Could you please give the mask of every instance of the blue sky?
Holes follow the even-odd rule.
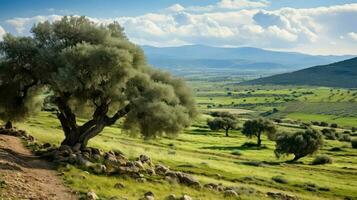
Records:
[[[137,0],[133,1],[121,0],[65,0],[61,1],[43,0],[0,0],[0,39],[7,32],[17,35],[28,35],[30,27],[35,23],[45,20],[56,20],[65,15],[83,15],[87,16],[97,23],[108,23],[115,20],[120,22],[124,27],[129,38],[136,43],[141,44],[159,46],[174,46],[190,44],[204,44],[214,46],[251,46],[269,49],[304,52],[314,54],[357,54],[357,20],[352,20],[357,18],[357,0],[212,0]]]

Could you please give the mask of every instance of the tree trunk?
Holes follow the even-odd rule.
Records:
[[[229,129],[225,129],[225,133],[226,137],[229,137],[228,130],[229,132]]]
[[[262,141],[261,138],[261,134],[260,132],[257,136],[257,145],[260,146],[261,146]]]
[[[75,150],[81,150],[85,149],[90,139],[98,135],[105,127],[113,124],[119,119],[127,114],[130,110],[130,106],[128,105],[123,108],[115,113],[112,117],[108,117],[107,114],[109,105],[106,102],[96,107],[96,109],[92,116],[92,119],[88,121],[81,126],[78,126],[76,122],[76,116],[68,105],[66,100],[58,98],[57,102],[58,110],[57,116],[61,123],[62,128],[64,132],[65,138],[60,145],[66,145],[70,147]]]
[[[5,129],[9,129],[13,128],[12,122],[11,121],[7,121],[7,123],[5,125]]]

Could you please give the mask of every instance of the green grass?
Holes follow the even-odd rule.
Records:
[[[225,137],[223,132],[213,132],[205,128],[199,128],[205,123],[206,117],[203,116],[196,121],[194,125],[176,138],[161,138],[156,140],[144,141],[140,138],[130,136],[115,127],[106,128],[101,135],[91,140],[89,145],[101,148],[105,150],[119,149],[132,159],[143,153],[148,154],[155,163],[162,163],[169,166],[173,169],[191,173],[203,183],[222,183],[227,186],[250,187],[260,192],[252,196],[243,196],[243,199],[262,199],[267,191],[277,191],[297,195],[303,199],[341,199],[346,196],[357,196],[357,172],[356,161],[357,152],[349,147],[350,143],[335,141],[327,141],[320,153],[329,155],[334,160],[333,164],[318,166],[309,165],[313,157],[302,158],[303,164],[287,164],[283,162],[292,158],[290,156],[278,161],[273,154],[274,143],[264,138],[264,143],[267,148],[259,150],[240,147],[247,141],[256,142],[246,138],[238,131],[232,131],[229,137]],[[148,190],[153,191],[161,199],[172,193],[178,194],[187,193],[196,199],[222,199],[223,195],[208,191],[198,191],[184,186],[159,183],[138,183],[118,177],[111,177],[91,175],[83,180],[79,175],[84,172],[74,168],[65,174],[67,183],[76,190],[85,192],[91,189],[106,198],[113,196],[132,197],[136,199]],[[57,119],[48,113],[43,112],[25,122],[16,125],[20,128],[28,130],[38,141],[58,144],[63,138]],[[296,186],[310,182],[322,187],[328,187],[331,191],[321,191],[311,192]],[[276,183],[270,179],[275,176],[281,176],[288,180],[288,184]],[[117,181],[129,186],[124,191],[113,189],[113,186]],[[343,148],[344,152],[332,152],[327,150],[336,146]],[[257,163],[265,161],[261,166],[252,166],[252,163]],[[248,177],[255,177],[251,182],[243,179]],[[280,130],[294,130],[291,128],[279,127]],[[231,153],[238,151],[242,154],[237,156]],[[216,178],[219,173],[222,179]]]

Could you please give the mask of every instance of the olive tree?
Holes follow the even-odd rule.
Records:
[[[144,138],[149,138],[165,134],[175,135],[190,124],[191,119],[196,115],[195,104],[189,89],[183,80],[173,77],[169,74],[153,69],[146,63],[144,54],[141,48],[129,41],[120,25],[115,22],[108,25],[95,24],[85,17],[63,17],[60,21],[37,23],[31,30],[33,36],[25,37],[16,37],[7,33],[0,45],[0,118],[5,121],[18,121],[24,119],[32,113],[40,109],[44,101],[54,106],[66,139],[61,144],[82,149],[86,147],[88,140],[98,135],[105,127],[110,126],[121,119],[124,129],[141,133]],[[88,120],[83,123],[78,123],[78,117]]]
[[[266,133],[270,139],[274,139],[273,138],[276,132],[276,130],[275,126],[271,121],[263,119],[260,118],[260,119],[249,120],[245,122],[243,126],[242,133],[246,136],[250,138],[255,137],[257,137],[257,145],[261,147],[262,141],[261,137],[263,133]]]
[[[293,162],[294,161],[296,161],[305,156],[313,154],[319,150],[322,146],[323,144],[323,140],[322,136],[319,131],[318,131],[314,129],[307,129],[309,130],[301,131],[292,134],[286,133],[279,134],[276,139],[276,145],[275,154],[278,158],[284,155],[294,154]]]
[[[237,126],[237,120],[235,116],[230,113],[226,112],[215,112],[211,114],[211,115],[216,118],[207,121],[207,124],[211,130],[217,131],[221,129],[225,130],[225,133],[228,138],[229,134],[229,130],[235,129]]]

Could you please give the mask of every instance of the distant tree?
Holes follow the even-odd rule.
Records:
[[[257,145],[260,146],[261,146],[262,142],[261,137],[263,133],[266,133],[270,139],[273,139],[276,132],[276,130],[275,126],[271,121],[263,119],[257,119],[255,120],[251,120],[247,121],[244,123],[242,133],[246,136],[250,138],[255,137],[257,137]]]
[[[225,130],[225,133],[228,138],[229,134],[229,130],[235,129],[237,126],[237,120],[235,116],[227,112],[215,112],[211,114],[211,115],[216,118],[207,121],[207,124],[211,130],[217,131],[221,129]]]
[[[313,154],[319,150],[322,146],[323,144],[323,140],[322,136],[319,131],[318,131],[314,129],[309,129],[305,131],[300,131],[292,134],[286,133],[279,134],[276,139],[276,145],[275,154],[278,158],[284,155],[294,154],[293,162],[294,161],[296,161],[305,156]]]
[[[116,22],[106,25],[95,24],[85,17],[63,17],[62,19],[51,23],[47,21],[36,25],[31,30],[33,36],[19,37],[7,34],[0,43],[0,53],[2,57],[0,63],[0,118],[5,121],[15,121],[23,119],[40,108],[45,98],[55,109],[65,135],[62,145],[84,149],[90,139],[96,136],[106,127],[112,125],[120,119],[123,119],[123,128],[140,133],[145,139],[166,134],[176,134],[189,125],[196,112],[194,100],[189,89],[183,80],[173,77],[166,73],[150,68],[146,62],[143,51],[136,45],[130,42],[124,34],[122,27]],[[78,116],[88,120],[80,124],[76,122]]]

